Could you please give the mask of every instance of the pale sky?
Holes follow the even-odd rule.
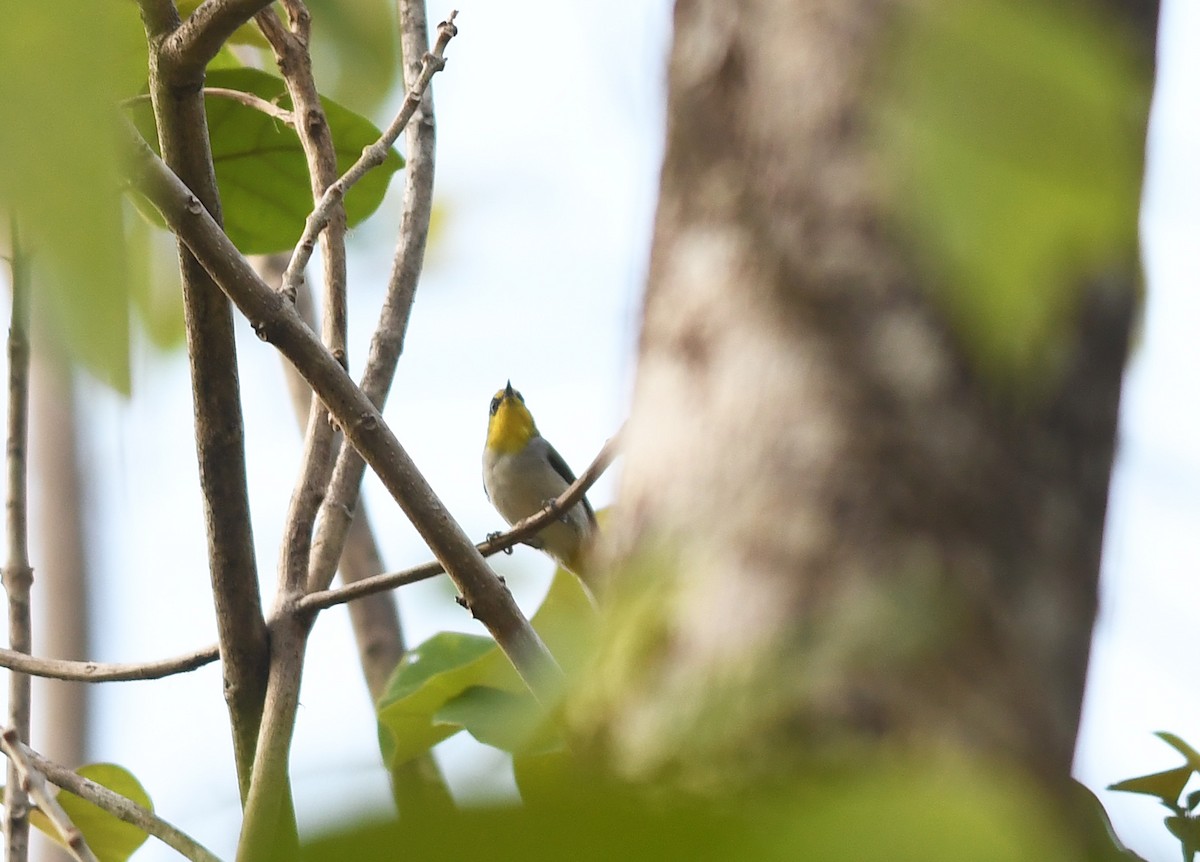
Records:
[[[585,466],[622,419],[633,369],[633,348],[657,181],[670,5],[666,0],[530,0],[518,5],[460,0],[459,35],[449,47],[450,64],[435,80],[439,127],[438,201],[446,213],[446,232],[430,255],[387,417],[420,467],[471,535],[481,537],[502,525],[483,497],[479,464],[489,396],[509,378],[523,391],[541,429],[577,469]],[[1079,777],[1101,795],[1123,840],[1153,862],[1178,858],[1154,801],[1100,791],[1112,781],[1177,765],[1178,756],[1150,735],[1165,728],[1200,746],[1200,705],[1192,667],[1200,559],[1200,413],[1193,383],[1200,378],[1197,229],[1200,225],[1200,121],[1195,104],[1200,11],[1194,2],[1164,3],[1160,67],[1143,222],[1149,294],[1142,337],[1127,375],[1104,565],[1103,596],[1076,769]],[[102,636],[91,659],[129,661],[168,657],[214,641],[215,633],[195,472],[186,363],[143,348],[136,361],[133,398],[128,403],[101,391],[86,396],[85,460],[95,470],[93,503],[119,517],[94,523],[91,546],[100,565],[92,625]],[[99,686],[93,756],[127,766],[147,786],[159,811],[219,853],[231,856],[236,842],[237,798],[219,669],[212,666],[172,680]],[[391,803],[345,611],[323,613],[312,637],[292,758],[301,823],[310,829],[366,805],[386,810]],[[261,574],[272,584],[278,538],[299,455],[282,380],[272,349],[238,323],[252,500]],[[356,231],[352,253],[352,366],[359,367],[374,322],[391,251],[398,198],[394,193],[371,224]],[[400,591],[404,622],[413,643],[445,628],[481,631],[453,601],[445,583],[429,582]],[[504,792],[509,780],[504,760],[460,735],[438,752],[457,790],[468,796]],[[428,558],[413,532],[376,482],[365,491],[387,563],[393,569]],[[523,548],[498,563],[528,613],[534,609],[552,564]],[[612,500],[612,475],[591,493],[598,508]],[[178,858],[151,840],[136,859]]]

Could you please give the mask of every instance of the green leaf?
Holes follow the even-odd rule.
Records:
[[[1191,766],[1186,766],[1129,779],[1110,785],[1108,789],[1118,791],[1150,795],[1158,798],[1169,807],[1174,807],[1184,788],[1194,771]]]
[[[1165,819],[1165,823],[1169,831],[1180,841],[1185,859],[1192,860],[1195,854],[1200,852],[1200,820],[1192,817],[1174,816]]]
[[[313,207],[306,161],[300,141],[293,128],[265,113],[227,97],[207,95],[205,101],[214,162],[226,232],[244,254],[263,254],[292,250]],[[358,159],[364,147],[375,142],[382,133],[370,121],[329,100],[322,100],[336,150],[339,174]],[[205,86],[250,93],[288,110],[292,106],[282,79],[252,68],[209,70]],[[370,172],[348,192],[345,202],[349,226],[353,227],[373,213],[381,203],[392,175],[404,165],[403,159],[393,150],[382,165]],[[130,106],[131,117],[145,138],[157,148],[157,133],[150,104],[142,100]]]
[[[500,674],[504,660],[491,638],[442,631],[407,653],[395,671],[378,705],[379,737],[385,765],[391,770],[462,729],[460,725],[437,722],[435,715],[446,702],[468,688],[492,680]],[[518,686],[515,671],[511,676]]]
[[[316,79],[321,82],[323,91],[366,108],[379,107],[402,79],[396,35],[398,29],[394,14],[394,3],[346,3],[341,0],[311,0],[308,4],[313,20],[313,60]],[[430,18],[430,30],[436,25],[437,18]]]
[[[123,240],[117,141],[112,121],[117,101],[146,76],[146,51],[135,5],[123,3],[89,4],[86,13],[72,3],[6,3],[0,28],[0,104],[4,110],[0,129],[0,210],[17,220],[23,241],[32,258],[36,300],[51,327],[50,335],[62,343],[73,359],[120,392],[128,392],[130,382],[126,251]]]
[[[527,753],[549,751],[561,745],[561,738],[545,711],[528,691],[512,692],[487,686],[472,686],[447,702],[434,716],[434,723],[457,725],[466,730],[479,741],[505,751]]]
[[[1188,765],[1193,771],[1200,772],[1200,752],[1198,752],[1176,735],[1168,732],[1156,732],[1155,735],[1173,747],[1187,759]]]
[[[792,786],[761,788],[709,803],[654,787],[644,796],[583,771],[567,771],[557,789],[532,804],[473,808],[387,823],[358,824],[306,841],[300,857],[307,862],[352,859],[361,862],[395,859],[401,847],[405,858],[424,860],[488,858],[529,862],[569,859],[579,862],[659,860],[722,860],[854,862],[865,860],[920,860],[924,862],[1026,862],[1033,860],[1073,861],[1085,859],[1050,800],[1041,797],[1033,785],[1015,779],[995,764],[951,765],[928,763],[895,764],[895,758],[880,758],[844,775],[799,776]]]
[[[143,218],[131,212],[126,219],[126,241],[137,253],[131,256],[128,289],[133,310],[150,342],[161,349],[170,350],[182,347],[186,340],[182,291],[176,246],[169,236],[153,229]]]
[[[466,727],[481,740],[508,750],[540,750],[551,744],[552,738],[541,722],[543,708],[537,706],[511,665],[490,638],[441,632],[412,650],[398,666],[378,704],[379,737],[385,764],[390,770]],[[590,654],[596,631],[596,611],[579,581],[571,574],[560,568],[531,623],[568,676],[579,672]]]
[[[58,801],[73,823],[80,831],[100,862],[125,862],[146,840],[147,834],[140,829],[119,819],[89,802],[63,789],[57,795]],[[149,810],[153,810],[152,802],[142,785],[128,770],[114,764],[99,763],[86,765],[75,770],[78,774],[99,783]],[[57,843],[64,844],[55,828],[41,811],[31,811],[29,822]]]
[[[894,220],[911,244],[924,288],[949,318],[961,343],[977,366],[996,382],[1030,386],[1050,379],[1080,295],[1090,280],[1112,276],[1130,278],[1137,274],[1137,220],[1152,69],[1135,50],[1136,40],[1094,7],[1075,2],[1029,3],[1012,0],[978,0],[970,3],[945,2],[918,6],[900,37],[881,106],[878,143],[893,181]]]

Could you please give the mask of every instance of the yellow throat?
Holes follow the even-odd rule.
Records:
[[[538,433],[532,416],[524,403],[523,396],[508,383],[505,388],[497,392],[491,402],[486,445],[489,450],[503,454],[511,454],[519,451],[527,445],[530,439]]]

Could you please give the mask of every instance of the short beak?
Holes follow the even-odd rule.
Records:
[[[511,397],[514,395],[514,391],[511,385],[511,381],[506,381],[505,394],[507,397]]]

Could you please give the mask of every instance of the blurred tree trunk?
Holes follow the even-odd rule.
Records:
[[[921,4],[872,0],[678,0],[669,76],[668,133],[623,480],[612,529],[614,554],[621,567],[602,664],[573,719],[622,772],[636,776],[668,775],[688,787],[720,787],[794,772],[796,766],[877,745],[994,755],[1058,780],[1070,770],[1086,673],[1121,380],[1136,292],[1136,264],[1085,274],[1050,365],[1033,369],[1039,383],[1026,394],[995,384],[971,356],[969,340],[926,291],[884,196],[871,126],[872,90],[884,78],[896,27]],[[1157,4],[1129,3],[1124,23],[1151,54]],[[1096,1],[1089,16],[1115,5]]]
[[[54,658],[85,659],[91,656],[88,612],[89,561],[85,553],[83,513],[86,490],[78,451],[77,408],[71,367],[49,334],[49,326],[36,327],[32,345],[31,378],[31,438],[33,518],[36,525],[34,562],[36,599],[35,653]],[[35,680],[33,744],[49,758],[72,768],[84,764],[91,713],[86,683],[43,679]],[[45,860],[65,860],[71,858],[62,848],[38,836],[36,857]]]

